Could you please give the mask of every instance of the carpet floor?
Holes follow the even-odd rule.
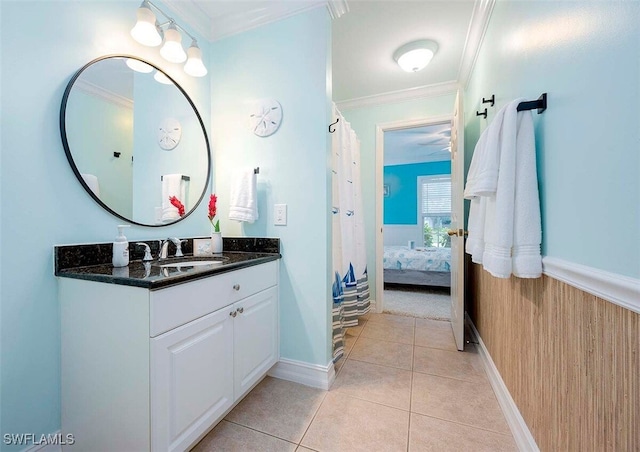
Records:
[[[392,289],[384,289],[384,312],[386,313],[441,320],[451,320],[451,298],[449,293],[446,289],[406,288],[400,288],[396,286]]]

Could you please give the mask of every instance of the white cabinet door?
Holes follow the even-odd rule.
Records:
[[[233,340],[234,320],[230,314],[234,310],[229,306],[151,339],[151,424],[152,451],[185,450],[220,417],[233,403]]]
[[[233,307],[238,314],[235,318],[234,331],[234,367],[235,377],[234,394],[237,399],[246,393],[278,360],[279,341],[278,336],[278,291],[276,286],[236,302]]]

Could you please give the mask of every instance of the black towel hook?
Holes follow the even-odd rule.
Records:
[[[488,99],[482,98],[482,103],[488,103],[492,104],[489,106],[492,107],[495,105],[495,94],[492,94],[491,98]]]
[[[332,126],[336,125],[339,121],[340,119],[338,118],[335,122],[329,125],[329,133],[333,133],[335,132],[335,128],[334,130],[331,130],[331,126]]]

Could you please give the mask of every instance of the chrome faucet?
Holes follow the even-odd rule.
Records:
[[[168,247],[170,242],[173,242],[176,247],[176,252],[175,257],[182,257],[183,255],[181,248],[182,243],[187,240],[181,240],[177,238],[168,238],[164,240],[160,240],[160,246],[159,259],[164,259],[168,258]]]

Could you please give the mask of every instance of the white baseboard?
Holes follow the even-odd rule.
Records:
[[[612,273],[552,257],[545,256],[542,261],[544,274],[618,305],[640,314],[640,280]]]
[[[470,326],[475,337],[479,344],[479,353],[490,383],[496,395],[496,397],[511,431],[517,446],[520,451],[533,452],[539,452],[539,449],[529,429],[521,415],[489,353],[471,319],[465,314],[467,321]]]
[[[268,372],[269,376],[321,389],[328,390],[335,379],[335,370],[332,362],[325,366],[306,363],[299,361],[282,358]]]
[[[22,452],[62,452],[62,446],[59,444],[36,444],[32,446],[24,449],[23,448]],[[56,436],[60,438],[61,431],[59,430],[47,435],[51,437]],[[35,440],[40,440],[37,436]]]

